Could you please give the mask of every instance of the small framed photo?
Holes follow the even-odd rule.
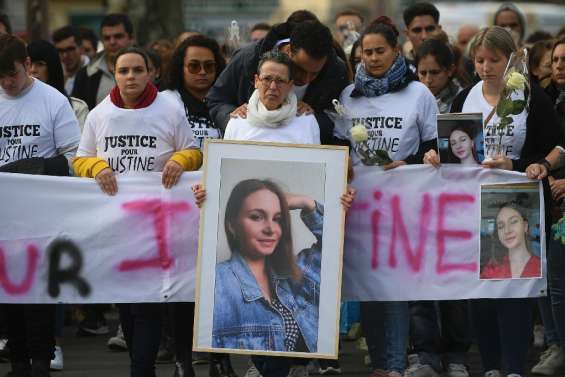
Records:
[[[193,349],[197,351],[316,358],[337,358],[343,245],[344,212],[339,200],[347,186],[348,151],[346,147],[298,145],[217,140],[206,140],[203,183],[206,190],[206,199],[201,210],[199,252],[197,266],[196,311]]]
[[[480,263],[480,280],[536,279],[542,278],[542,270],[544,253],[543,249],[542,234],[544,230],[541,216],[542,200],[540,193],[540,182],[529,182],[525,183],[481,185]]]
[[[449,114],[439,114],[437,120],[438,147],[440,156],[441,163],[453,163],[471,166],[480,164],[484,159],[484,142],[482,122],[482,113],[451,113]]]

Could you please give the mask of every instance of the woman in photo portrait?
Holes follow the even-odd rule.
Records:
[[[448,158],[446,162],[451,163],[457,163],[470,166],[480,164],[480,161],[475,141],[476,131],[470,126],[462,125],[458,125],[451,130],[448,140],[448,147],[447,154]]]
[[[215,301],[212,336],[212,347],[289,352],[317,352],[323,213],[323,206],[309,197],[285,193],[274,183],[268,180],[248,179],[238,183],[232,191],[226,205],[224,226],[231,255],[229,260],[219,263],[216,267]],[[289,214],[291,210],[300,210],[301,219],[316,238],[316,243],[294,255]]]
[[[496,218],[496,229],[497,239],[499,244],[484,266],[481,269],[480,279],[494,279],[537,278],[541,277],[541,267],[540,258],[532,253],[527,241],[529,225],[526,217],[515,203],[509,202],[500,206]]]
[[[320,145],[320,129],[315,116],[309,112],[298,115],[298,103],[294,88],[294,77],[296,68],[288,56],[277,51],[270,51],[261,56],[255,77],[255,90],[248,102],[245,114],[235,111],[226,128],[224,136],[224,140],[275,142],[295,144]],[[219,348],[242,348],[262,350],[286,350],[285,335],[295,332],[297,322],[301,333],[299,337],[305,343],[294,346],[294,351],[317,352],[318,303],[315,307],[315,319],[308,314],[311,324],[302,328],[308,310],[314,310],[314,305],[304,298],[297,300],[292,290],[285,290],[281,287],[294,288],[300,287],[300,280],[286,280],[274,294],[285,294],[277,299],[283,303],[292,302],[293,306],[287,307],[294,321],[282,321],[282,315],[266,306],[269,302],[263,295],[258,282],[246,266],[247,276],[253,284],[247,288],[253,287],[254,296],[241,296],[244,290],[240,290],[238,301],[233,297],[226,297],[224,302],[220,300],[218,280],[216,281],[215,302],[214,311],[222,311],[229,307],[227,302],[233,302],[232,306],[238,309],[223,316],[216,312],[214,316],[213,333],[220,334],[220,329],[223,336],[213,336],[212,345]],[[291,373],[305,373],[307,360],[281,357],[253,355],[252,359],[254,366],[262,377],[285,376]],[[341,203],[346,211],[355,197],[355,189],[349,187],[341,197]],[[261,335],[256,335],[255,330],[261,330],[253,323],[264,323],[265,319],[276,316],[278,323],[274,329],[269,325],[261,328],[266,332]],[[197,205],[201,206],[206,196],[206,191],[202,185],[194,185],[193,190]],[[231,320],[238,321],[230,336],[227,328],[221,330],[222,322],[217,325],[216,320]],[[256,310],[267,313],[272,317],[248,317],[237,310]],[[242,266],[243,260],[238,253],[232,253],[232,259],[239,260]],[[242,327],[243,319],[249,322],[249,327]],[[291,266],[301,265],[299,257]],[[278,249],[287,242],[277,241]],[[301,274],[307,277],[313,271],[309,270]],[[296,302],[304,302],[304,306],[296,306]],[[319,282],[317,287],[310,286],[319,293]],[[320,218],[320,241],[322,219]],[[301,275],[290,275],[296,279]],[[296,273],[301,269],[292,268]],[[271,292],[273,287],[266,285]],[[273,256],[280,254],[273,251]],[[244,204],[241,198],[239,205]],[[306,284],[311,280],[303,280]],[[237,339],[242,343],[234,343]]]

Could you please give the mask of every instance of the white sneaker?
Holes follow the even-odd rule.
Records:
[[[296,366],[292,366],[288,374],[288,377],[309,377],[308,371],[306,366],[302,365],[294,365]]]
[[[447,377],[469,377],[469,373],[465,365],[461,364],[453,363],[449,363],[447,367],[446,376]]]
[[[508,374],[507,377],[522,377],[521,375],[513,373],[514,374]]]
[[[408,356],[408,367],[404,373],[404,377],[439,377],[438,373],[433,369],[430,365],[421,363],[418,354],[412,354]]]
[[[502,376],[499,370],[490,370],[484,373],[484,377],[502,377]]]
[[[54,351],[55,357],[51,360],[50,365],[50,369],[56,371],[64,370],[63,369],[63,364],[64,366],[62,348],[58,346],[55,346],[55,353]]]
[[[128,347],[124,337],[121,325],[118,328],[115,336],[110,338],[107,343],[107,346],[111,349],[115,351],[127,351]]]
[[[556,374],[565,364],[565,357],[564,353],[559,346],[554,344],[552,345],[540,355],[540,360],[531,370],[532,374],[544,375],[548,376]]]

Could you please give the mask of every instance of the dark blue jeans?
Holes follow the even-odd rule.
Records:
[[[155,362],[159,347],[161,330],[161,304],[149,303],[136,303],[132,304],[122,304],[118,305],[123,333],[127,344],[131,362],[130,371],[130,377],[155,377]]]
[[[551,239],[550,238],[548,250],[548,263],[549,285],[549,291],[553,313],[553,317],[556,331],[562,349],[565,350],[565,246],[558,241]]]
[[[373,370],[379,369],[387,371],[393,371],[403,374],[406,364],[406,353],[409,329],[409,309],[408,302],[361,302],[361,323],[366,339]]]
[[[507,299],[485,299],[471,300],[472,319],[475,329],[484,371],[495,370],[505,370],[506,374],[523,374],[532,331],[532,312],[531,307],[532,299]]]
[[[441,364],[442,356],[446,366],[451,363],[458,364],[464,364],[466,355],[471,345],[471,330],[468,301],[464,300],[456,301],[419,301],[410,303],[410,336],[413,352],[418,354],[422,364],[430,365],[439,373],[442,369]]]

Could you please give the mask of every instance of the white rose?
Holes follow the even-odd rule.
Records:
[[[511,72],[508,77],[506,85],[509,89],[514,90],[524,90],[526,81],[526,78],[521,73],[515,72]]]
[[[356,125],[350,129],[350,132],[353,140],[357,143],[359,143],[367,140],[369,136],[366,127],[362,125]]]

